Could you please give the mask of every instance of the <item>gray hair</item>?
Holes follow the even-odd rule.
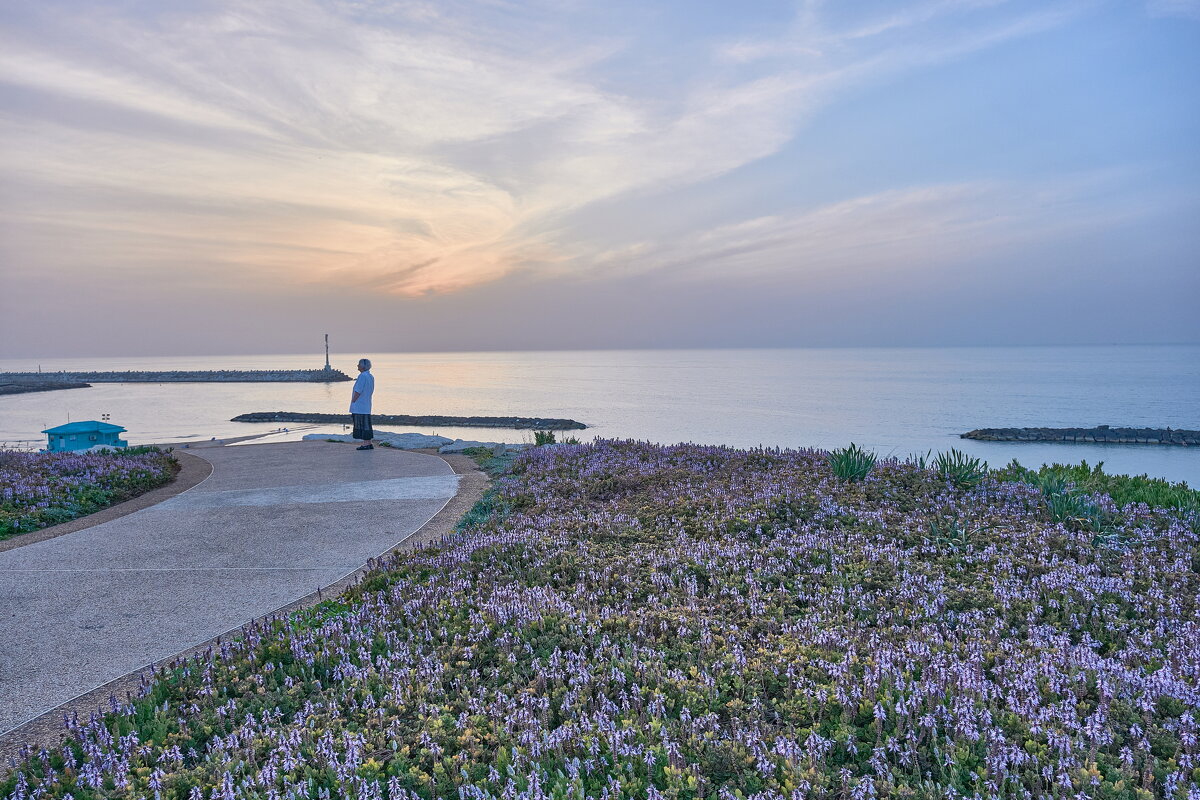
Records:
[[[368,370],[371,369],[372,365],[370,360],[366,358],[361,358],[358,363],[358,366],[364,368]]]

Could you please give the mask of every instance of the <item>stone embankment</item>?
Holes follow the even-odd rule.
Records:
[[[1162,429],[1115,427],[1102,425],[1091,428],[990,428],[974,430],[960,435],[960,438],[987,441],[1030,442],[1104,443],[1200,446],[1200,431],[1168,428]]]
[[[314,369],[310,370],[249,370],[165,371],[0,373],[0,383],[11,382],[25,384],[59,384],[64,382],[87,383],[141,382],[150,383],[187,382],[338,382],[352,380],[349,376],[339,370]],[[54,385],[49,388],[65,388]]]
[[[473,427],[563,431],[586,429],[586,425],[575,420],[531,417],[495,417],[421,416],[372,414],[373,425],[394,425],[432,427]],[[298,413],[294,412],[255,412],[236,416],[230,421],[260,423],[296,422],[323,424],[346,424],[349,420],[349,414]]]
[[[0,395],[10,395],[34,392],[50,391],[81,388],[89,388],[91,384],[82,382],[59,381],[15,382],[8,382],[0,379]]]

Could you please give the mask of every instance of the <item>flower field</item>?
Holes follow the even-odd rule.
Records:
[[[243,631],[245,636],[176,666],[102,719],[68,721],[73,737],[67,747],[31,756],[0,784],[2,798],[120,797],[191,800],[279,799],[546,798],[1200,798],[1200,520],[1193,511],[1116,508],[1106,495],[1086,498],[1106,515],[1103,536],[1071,516],[1061,520],[1035,485],[989,477],[965,489],[918,463],[879,460],[860,481],[835,478],[824,453],[602,442],[591,445],[534,448],[522,455],[462,531],[440,545],[389,560],[338,600]]]
[[[36,452],[0,451],[0,539],[77,518],[138,495],[170,481],[177,470],[177,462],[168,454],[154,449],[138,448],[128,452],[102,453]]]

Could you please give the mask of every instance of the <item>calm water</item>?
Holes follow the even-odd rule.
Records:
[[[528,415],[575,418],[592,426],[580,438],[596,436],[727,444],[833,448],[854,442],[883,454],[901,455],[956,447],[1000,466],[1015,457],[1029,465],[1050,461],[1103,461],[1112,472],[1146,473],[1200,486],[1200,449],[1123,445],[1055,445],[971,442],[956,435],[977,427],[1125,425],[1200,429],[1200,346],[1073,347],[896,349],[811,349],[419,354],[366,354],[375,361],[377,413],[465,415]],[[40,429],[72,420],[99,418],[103,412],[128,429],[131,443],[231,437],[278,427],[227,422],[238,413],[279,410],[346,413],[350,384],[98,384],[90,389],[0,397],[0,441],[40,442]],[[183,369],[320,367],[319,356],[267,356],[44,360],[41,369]],[[463,438],[529,440],[527,432],[444,428],[430,431]],[[0,371],[37,369],[36,361],[0,360]],[[351,374],[359,353],[334,356],[334,365]]]

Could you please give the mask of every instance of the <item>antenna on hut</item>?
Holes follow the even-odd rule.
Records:
[[[329,358],[329,337],[328,333],[324,334],[325,344],[325,351],[326,357],[324,369],[327,371],[331,371],[331,366]]]

